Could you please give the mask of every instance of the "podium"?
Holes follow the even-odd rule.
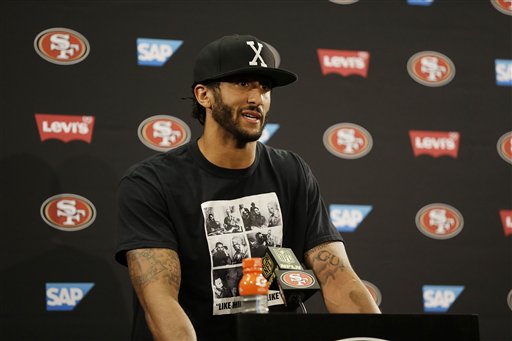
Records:
[[[333,341],[337,340],[364,341],[438,341],[446,340],[453,341],[479,341],[478,315],[472,315],[397,314],[305,314],[272,313],[268,314],[235,314],[236,324],[236,339],[242,341],[259,340],[277,340],[281,341],[290,340]]]

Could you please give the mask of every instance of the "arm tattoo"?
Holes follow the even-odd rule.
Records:
[[[132,250],[127,253],[127,257],[129,266],[129,272],[134,288],[138,290],[162,278],[169,284],[173,286],[177,291],[179,289],[181,278],[180,271],[181,273],[179,260],[175,252],[170,250],[154,249],[150,248],[148,249]]]
[[[307,252],[306,257],[312,255],[312,268],[317,270],[317,275],[321,281],[325,283],[330,278],[334,280],[336,275],[338,271],[345,271],[345,266],[340,258],[333,253],[328,249],[328,245],[323,244],[313,248]]]

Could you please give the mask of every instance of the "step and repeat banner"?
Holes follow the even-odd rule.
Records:
[[[344,237],[351,262],[384,313],[479,314],[482,340],[512,340],[512,2],[508,0],[451,1],[435,0],[317,0],[313,1],[120,1],[104,2],[12,1],[0,5],[2,43],[0,56],[1,108],[1,244],[0,339],[5,340],[128,340],[133,297],[127,271],[113,260],[116,238],[116,190],[119,179],[131,164],[199,138],[203,127],[191,117],[191,91],[193,59],[205,44],[225,34],[253,34],[278,49],[281,66],[297,73],[300,79],[290,86],[274,89],[270,120],[260,142],[297,152],[309,163],[318,180],[333,223]],[[326,312],[319,293],[306,302],[310,312]]]

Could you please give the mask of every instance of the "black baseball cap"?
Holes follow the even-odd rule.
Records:
[[[252,76],[262,76],[270,80],[272,88],[287,85],[293,82],[298,78],[295,73],[282,69],[278,68],[277,62],[278,57],[274,48],[267,43],[251,35],[240,35],[236,34],[222,37],[206,45],[199,53],[196,59],[193,76],[194,80],[193,86],[200,83],[204,84],[237,75]]]

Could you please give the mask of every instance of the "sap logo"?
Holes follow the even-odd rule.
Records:
[[[407,3],[410,5],[426,6],[430,6],[434,1],[435,0],[407,0]]]
[[[46,311],[72,311],[94,286],[94,283],[46,283]]]
[[[279,128],[280,126],[279,124],[271,123],[267,123],[265,127],[259,140],[262,143],[267,143],[268,141],[275,133]]]
[[[329,206],[329,208],[331,221],[339,232],[354,232],[360,224],[366,217],[372,209],[372,206],[364,205],[339,205],[333,204]]]
[[[495,59],[496,80],[496,84],[499,86],[512,86],[512,60],[507,60],[497,59],[496,61]]]
[[[464,289],[464,286],[446,286],[428,285],[424,285],[423,290],[424,312],[447,312],[448,310],[458,297]]]
[[[165,64],[169,59],[178,49],[182,45],[183,41],[179,40],[168,40],[158,39],[142,38],[138,38],[137,41],[138,61],[138,65],[151,66],[161,66]]]

